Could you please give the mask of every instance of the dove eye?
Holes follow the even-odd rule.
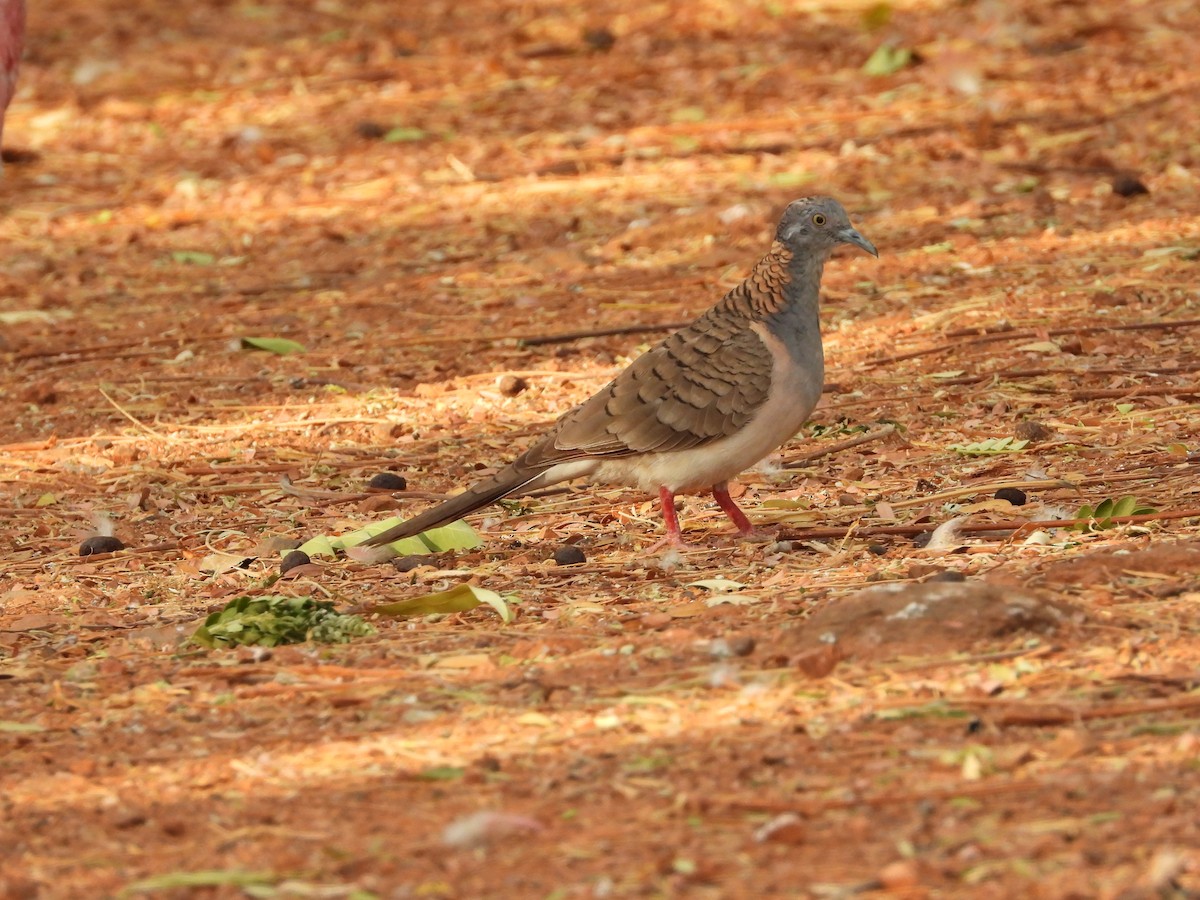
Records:
[[[827,220],[825,215],[819,213],[812,215],[812,222],[817,226],[824,226]]]

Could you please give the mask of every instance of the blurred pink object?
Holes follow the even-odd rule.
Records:
[[[25,29],[25,0],[0,0],[0,125],[0,140],[3,135],[4,114],[15,92],[19,66],[24,45]]]

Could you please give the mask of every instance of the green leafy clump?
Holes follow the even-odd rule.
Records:
[[[1022,451],[1029,441],[1008,437],[1004,438],[993,438],[969,444],[959,444],[951,445],[948,449],[963,455],[976,455],[983,456]]]
[[[1094,506],[1087,504],[1080,507],[1075,518],[1090,520],[1073,526],[1076,531],[1099,531],[1115,527],[1114,519],[1128,516],[1151,515],[1157,513],[1157,509],[1144,505],[1133,496],[1128,495],[1117,499],[1107,498]]]
[[[231,601],[221,610],[210,615],[191,637],[193,641],[210,648],[249,645],[269,647],[312,640],[327,643],[345,643],[354,638],[374,633],[374,629],[360,616],[335,613],[333,603],[305,597],[276,596],[262,597],[241,596]]]

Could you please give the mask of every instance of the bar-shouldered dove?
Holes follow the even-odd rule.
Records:
[[[830,197],[811,197],[790,202],[779,223],[772,246],[747,277],[704,314],[639,357],[598,393],[560,417],[547,434],[502,470],[439,505],[369,539],[364,546],[378,546],[452,522],[499,499],[574,479],[633,486],[659,495],[668,543],[679,545],[682,541],[674,500],[675,494],[708,490],[741,533],[750,533],[751,523],[729,495],[727,481],[777,449],[798,431],[819,401],[823,386],[824,365],[818,313],[820,283],[825,262],[836,244],[853,244],[878,257],[876,247],[853,227],[842,205]]]

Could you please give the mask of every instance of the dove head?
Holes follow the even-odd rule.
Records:
[[[877,257],[878,253],[874,245],[853,227],[845,210],[836,199],[819,196],[800,199],[789,204],[782,217],[775,238],[799,258],[816,253],[823,259],[837,244],[844,243],[852,244]]]

